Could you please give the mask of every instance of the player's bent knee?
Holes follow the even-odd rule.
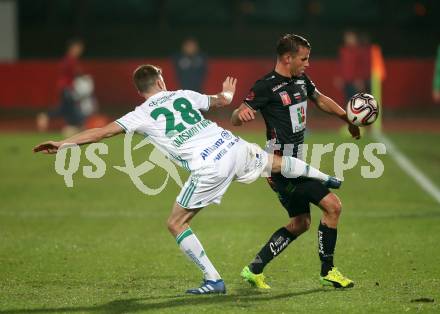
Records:
[[[311,223],[311,219],[309,218],[305,218],[307,219],[302,219],[300,223],[301,228],[302,232],[303,233],[309,230],[310,228]]]
[[[341,213],[342,209],[342,205],[338,198],[330,203],[328,207],[328,211],[331,215],[339,217]]]
[[[320,204],[321,206],[327,214],[332,216],[339,217],[341,213],[342,209],[342,204],[340,200],[334,193],[330,193],[322,200]]]
[[[180,225],[179,224],[177,220],[172,217],[169,217],[167,221],[167,227],[169,231],[173,234],[176,234],[178,231]]]
[[[298,236],[304,232],[304,230],[301,230],[303,229],[298,227],[300,226],[290,223],[285,226],[285,227],[290,233],[296,236]]]
[[[304,220],[303,224],[304,232],[309,230],[310,229],[311,221],[310,219],[305,219],[307,220]]]

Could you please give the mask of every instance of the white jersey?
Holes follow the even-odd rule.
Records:
[[[209,96],[188,90],[180,90],[176,91],[162,91],[149,98],[142,104],[116,121],[126,132],[136,132],[148,137],[157,148],[174,159],[177,164],[191,171],[196,170],[207,164],[213,163],[221,159],[240,139],[228,131],[220,127],[216,123],[204,118],[200,112],[209,110]]]

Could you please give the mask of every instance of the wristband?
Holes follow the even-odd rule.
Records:
[[[223,97],[227,100],[228,104],[229,103],[232,101],[233,97],[233,93],[231,92],[222,92]]]

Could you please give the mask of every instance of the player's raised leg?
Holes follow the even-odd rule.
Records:
[[[191,220],[201,208],[195,209],[185,209],[177,203],[175,203],[170,216],[168,219],[167,224],[169,230],[176,239],[178,245],[187,257],[202,271],[204,278],[202,285],[198,288],[191,289],[187,290],[187,293],[194,294],[226,293],[225,285],[218,272],[208,257],[202,245],[188,224]]]
[[[269,160],[272,159],[272,163],[269,162],[268,165],[271,165],[271,172],[276,173],[281,173],[284,177],[289,178],[304,177],[313,178],[322,181],[327,187],[337,189],[342,185],[342,181],[336,178],[324,173],[317,169],[311,166],[305,162],[295,157],[285,156],[269,155]]]
[[[334,260],[333,262],[335,248],[337,239],[337,228],[342,206],[338,197],[333,193],[328,193],[319,203],[319,207],[323,210],[323,215],[318,228],[318,250],[321,263],[321,275],[320,280],[323,285],[333,286],[337,288],[350,288],[354,286],[354,282],[350,279],[342,275],[334,265]]]

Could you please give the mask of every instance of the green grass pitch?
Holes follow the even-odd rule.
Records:
[[[226,281],[228,292],[225,296],[188,296],[183,293],[187,288],[198,286],[201,280],[201,273],[180,251],[166,228],[166,220],[179,189],[171,179],[165,190],[157,196],[146,196],[137,190],[127,175],[112,168],[123,165],[123,137],[108,140],[109,154],[103,157],[107,165],[106,173],[102,179],[86,179],[80,171],[74,175],[74,188],[68,188],[54,169],[55,157],[31,153],[31,147],[43,140],[59,137],[55,135],[0,134],[1,173],[0,188],[0,313],[203,313],[362,313],[439,312],[440,294],[439,240],[440,206],[394,163],[390,156],[381,156],[385,166],[384,176],[373,181],[360,177],[360,166],[368,164],[362,159],[356,168],[345,172],[345,183],[338,193],[343,203],[343,212],[339,228],[335,262],[339,269],[357,283],[351,291],[320,287],[316,232],[320,211],[316,207],[312,209],[313,220],[311,230],[296,241],[266,268],[265,273],[273,289],[264,293],[253,290],[239,278],[240,271],[254,256],[273,231],[287,222],[287,215],[263,178],[250,185],[232,184],[221,205],[206,207],[193,221],[192,228],[202,242],[209,256]],[[390,138],[438,185],[440,185],[438,134],[391,134]],[[338,133],[312,133],[308,137],[308,143],[344,142]],[[155,169],[141,177],[150,187],[158,187],[166,177],[162,169]],[[242,133],[243,138],[262,144],[262,134]],[[321,168],[331,172],[333,158],[326,154]],[[135,156],[137,164],[147,155],[146,149],[141,149]],[[372,140],[364,137],[360,142],[361,147]],[[84,148],[81,165],[91,165],[84,157]]]

